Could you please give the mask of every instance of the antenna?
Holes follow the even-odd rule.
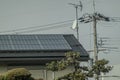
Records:
[[[82,11],[83,7],[82,3],[83,2],[79,1],[80,5],[80,11]]]
[[[78,2],[81,4],[77,4],[69,3],[69,5],[73,5],[75,7],[76,11],[76,19],[73,23],[73,24],[72,28],[75,29],[76,27],[77,36],[78,42],[79,40],[79,33],[78,20],[78,8],[80,7],[81,12],[83,7],[83,6],[81,1]]]
[[[94,14],[95,12],[95,0],[93,0],[93,4]]]

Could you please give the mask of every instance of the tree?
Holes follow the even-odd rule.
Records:
[[[103,59],[101,60],[95,61],[95,64],[93,64],[91,71],[92,69],[93,73],[98,75],[98,77],[96,77],[96,80],[99,80],[99,75],[100,77],[101,73],[107,73],[112,70],[112,67],[107,65],[109,62],[108,60]]]
[[[47,63],[46,66],[48,67],[45,67],[49,70],[53,71],[53,80],[55,79],[55,71],[64,70],[66,68],[67,64],[64,60],[63,58],[61,61],[52,61],[51,63]]]
[[[106,66],[107,63],[108,65],[108,61],[106,60],[105,59],[96,61],[94,65],[93,65],[91,69],[90,69],[86,66],[80,66],[80,53],[76,52],[69,52],[65,53],[65,58],[59,61],[53,61],[50,63],[45,64],[47,65],[47,69],[50,70],[54,71],[52,72],[63,70],[67,68],[68,66],[72,66],[74,67],[74,71],[63,76],[58,78],[57,80],[88,80],[88,77],[93,77],[94,74],[100,75],[101,72],[107,73],[108,72],[112,69],[110,66]]]
[[[47,65],[47,69],[50,70],[54,71],[52,72],[56,71],[63,70],[67,68],[69,66],[74,66],[74,71],[71,73],[69,73],[63,76],[58,78],[58,80],[64,79],[64,80],[68,79],[66,80],[85,80],[87,77],[85,72],[83,71],[85,71],[85,67],[80,67],[79,64],[80,60],[79,62],[80,57],[80,53],[76,52],[69,52],[65,53],[65,58],[59,61],[53,61],[50,63],[45,64]],[[88,70],[87,68],[86,70]]]

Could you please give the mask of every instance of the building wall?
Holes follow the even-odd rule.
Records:
[[[0,65],[0,74],[1,74],[7,71],[7,65]]]
[[[73,67],[68,67],[67,69],[60,71],[56,72],[58,71],[55,72],[49,71],[45,69],[45,66],[11,66],[1,65],[0,68],[0,73],[8,72],[6,71],[11,69],[18,68],[25,68],[29,70],[32,75],[32,77],[34,77],[36,79],[40,79],[41,78],[45,80],[53,80],[53,78],[58,78],[59,77],[69,73],[73,71],[74,71]],[[54,76],[55,77],[53,77],[53,76]]]
[[[45,80],[44,74],[44,70],[29,70],[32,75],[32,77],[34,77],[36,79],[40,79],[41,78]]]
[[[55,78],[55,79],[59,77],[64,76],[64,75],[69,73],[73,71],[74,71],[73,67],[69,67],[66,69],[61,71],[57,71],[53,73],[52,71],[47,71],[47,80],[53,80]],[[54,78],[53,77],[54,75]]]

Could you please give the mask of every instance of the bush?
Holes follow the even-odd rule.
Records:
[[[34,79],[37,80],[44,80],[41,78],[39,79]]]
[[[10,70],[4,74],[4,80],[34,80],[31,76],[30,72],[26,69],[24,68],[18,68]]]
[[[4,80],[4,75],[0,74],[0,80]]]

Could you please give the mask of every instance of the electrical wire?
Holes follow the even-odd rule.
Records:
[[[69,27],[67,26],[73,24],[71,23],[66,23],[68,24],[64,24],[53,26],[44,27],[43,29],[43,27],[39,29],[28,30],[24,31],[16,32],[19,33],[28,33],[41,31],[49,30],[58,28],[67,27]]]
[[[39,26],[35,26],[23,28],[10,30],[5,31],[1,31],[0,33],[4,33],[15,32],[20,32],[21,30],[21,32],[26,30],[30,30],[33,31],[31,29],[39,28],[43,28],[44,26],[44,28],[50,26],[61,24],[69,22],[72,22],[74,20],[68,20],[60,22],[59,22],[47,24]]]

